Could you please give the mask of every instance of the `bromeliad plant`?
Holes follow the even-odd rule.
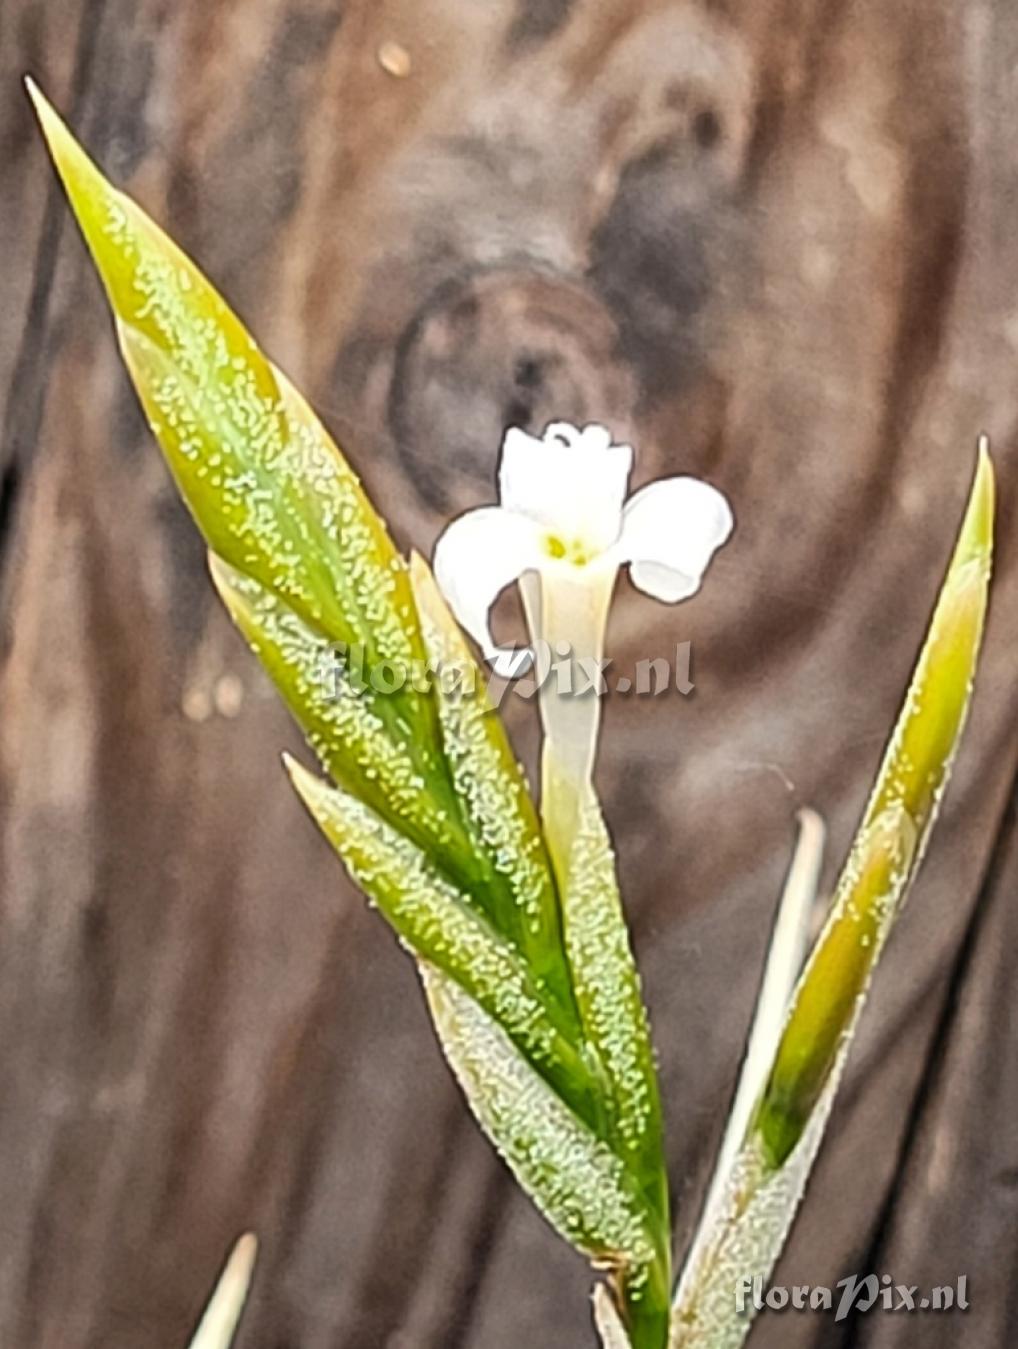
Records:
[[[981,638],[990,568],[993,509],[992,465],[982,446],[967,511],[918,665],[819,938],[805,958],[821,850],[819,821],[807,815],[779,911],[744,1065],[709,1198],[675,1291],[659,1091],[646,1018],[618,892],[612,848],[591,781],[599,723],[597,698],[563,698],[545,681],[539,694],[544,737],[540,812],[535,808],[498,716],[484,698],[462,696],[481,681],[457,619],[506,674],[527,661],[495,647],[487,612],[498,591],[519,578],[535,650],[566,642],[579,657],[599,659],[617,569],[628,563],[634,583],[668,603],[690,596],[733,523],[725,498],[706,484],[679,478],[651,485],[624,504],[632,452],[599,427],[550,426],[540,442],[515,430],[502,447],[499,503],[453,522],[435,550],[436,580],[422,558],[402,559],[346,461],[308,406],[189,259],[128,199],[110,186],[35,88],[31,89],[45,136],[111,301],[120,347],[155,435],[207,545],[213,583],[299,723],[329,779],[287,761],[294,786],[334,847],[417,964],[440,1043],[480,1124],[546,1218],[608,1278],[595,1291],[595,1322],[608,1349],[736,1348],[750,1330],[733,1294],[744,1276],[769,1277],[806,1184],[874,969],[921,859],[963,727]],[[323,653],[360,646],[368,663],[442,670],[443,679],[330,698],[319,676]]]

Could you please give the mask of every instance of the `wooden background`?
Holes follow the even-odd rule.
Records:
[[[992,435],[1001,479],[998,580],[976,706],[938,836],[880,973],[834,1122],[779,1278],[822,1284],[872,1269],[919,1286],[970,1277],[966,1316],[766,1317],[753,1332],[755,1349],[989,1348],[1013,1343],[1018,1252],[1018,884],[1015,819],[1018,409],[1018,16],[1009,0],[675,0],[0,0],[0,885],[0,1344],[6,1349],[178,1349],[233,1237],[254,1225],[264,1248],[241,1349],[484,1349],[590,1345],[586,1271],[532,1211],[474,1128],[434,1046],[411,967],[350,887],[283,780],[277,752],[297,737],[213,599],[198,541],[137,412],[98,286],[30,119],[18,78],[30,69],[101,162],[205,266],[274,356],[326,415],[404,544],[427,548],[452,511],[491,498],[493,461],[505,422],[603,416],[638,446],[638,478],[692,470],[728,491],[740,525],[696,600],[667,610],[622,587],[610,638],[619,666],[693,642],[695,695],[609,701],[600,779],[613,824],[660,1053],[680,1235],[688,1235],[722,1124],[799,803],[813,804],[830,822],[829,884],[857,818],[949,551],[982,429]],[[522,753],[533,753],[533,710],[512,709]]]

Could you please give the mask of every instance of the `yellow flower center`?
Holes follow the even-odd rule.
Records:
[[[578,567],[586,565],[590,562],[593,555],[589,549],[581,542],[577,540],[567,541],[556,535],[549,534],[544,539],[546,553],[553,559],[567,561]]]

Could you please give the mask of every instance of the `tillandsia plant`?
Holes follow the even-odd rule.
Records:
[[[510,430],[500,458],[500,503],[453,521],[436,548],[434,577],[423,558],[402,559],[343,456],[304,401],[189,259],[127,198],[109,185],[36,90],[31,89],[45,136],[110,299],[122,352],[155,435],[207,545],[213,583],[305,733],[329,781],[288,760],[294,786],[349,870],[416,961],[440,1043],[480,1124],[546,1218],[608,1278],[595,1289],[595,1320],[604,1345],[617,1349],[738,1346],[750,1329],[732,1293],[745,1275],[768,1276],[786,1237],[815,1155],[874,968],[920,861],[962,730],[980,645],[989,579],[993,510],[993,470],[982,446],[967,512],[911,685],[819,939],[805,956],[823,835],[818,818],[807,813],[778,915],[732,1114],[698,1231],[674,1289],[660,1098],[649,1031],[620,901],[612,847],[591,780],[598,735],[599,699],[564,697],[544,678],[538,696],[544,733],[540,809],[534,805],[499,718],[485,696],[462,626],[506,675],[562,647],[597,667],[617,569],[628,564],[635,584],[668,603],[690,596],[733,525],[728,504],[716,489],[689,478],[666,479],[624,500],[633,453],[602,428],[552,424],[540,439]],[[442,678],[328,696],[319,674],[323,654],[359,645],[368,663],[441,671]],[[505,652],[492,641],[487,611],[499,591],[519,578],[533,644],[529,652]]]

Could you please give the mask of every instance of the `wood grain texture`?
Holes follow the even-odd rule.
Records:
[[[732,497],[739,526],[697,599],[672,611],[621,589],[609,638],[620,669],[692,641],[695,695],[609,700],[600,781],[614,829],[661,1061],[680,1234],[688,1237],[722,1126],[799,803],[815,805],[830,822],[829,885],[846,846],[921,637],[962,506],[978,432],[990,432],[1002,484],[997,582],[973,717],[938,836],[881,971],[830,1134],[778,1279],[821,1284],[873,1268],[913,1285],[969,1276],[972,1306],[966,1317],[763,1317],[753,1349],[1010,1344],[1018,1250],[1015,1015],[1018,554],[1014,544],[1018,443],[1017,17],[1004,0],[773,0],[736,4],[422,0],[0,0],[0,887],[0,1344],[11,1349],[170,1349],[183,1343],[233,1236],[254,1225],[264,1248],[240,1349],[491,1349],[592,1344],[584,1266],[544,1226],[475,1130],[434,1046],[412,968],[351,888],[284,783],[277,752],[298,738],[212,596],[199,543],[144,427],[117,356],[103,299],[31,122],[18,77],[30,69],[101,162],[199,261],[334,429],[403,543],[428,550],[448,513],[487,499],[505,419],[606,416],[638,446],[638,480],[682,470],[707,475]],[[511,720],[523,755],[534,753],[533,709],[516,705]],[[411,70],[398,79],[377,59],[385,41],[404,47]]]

